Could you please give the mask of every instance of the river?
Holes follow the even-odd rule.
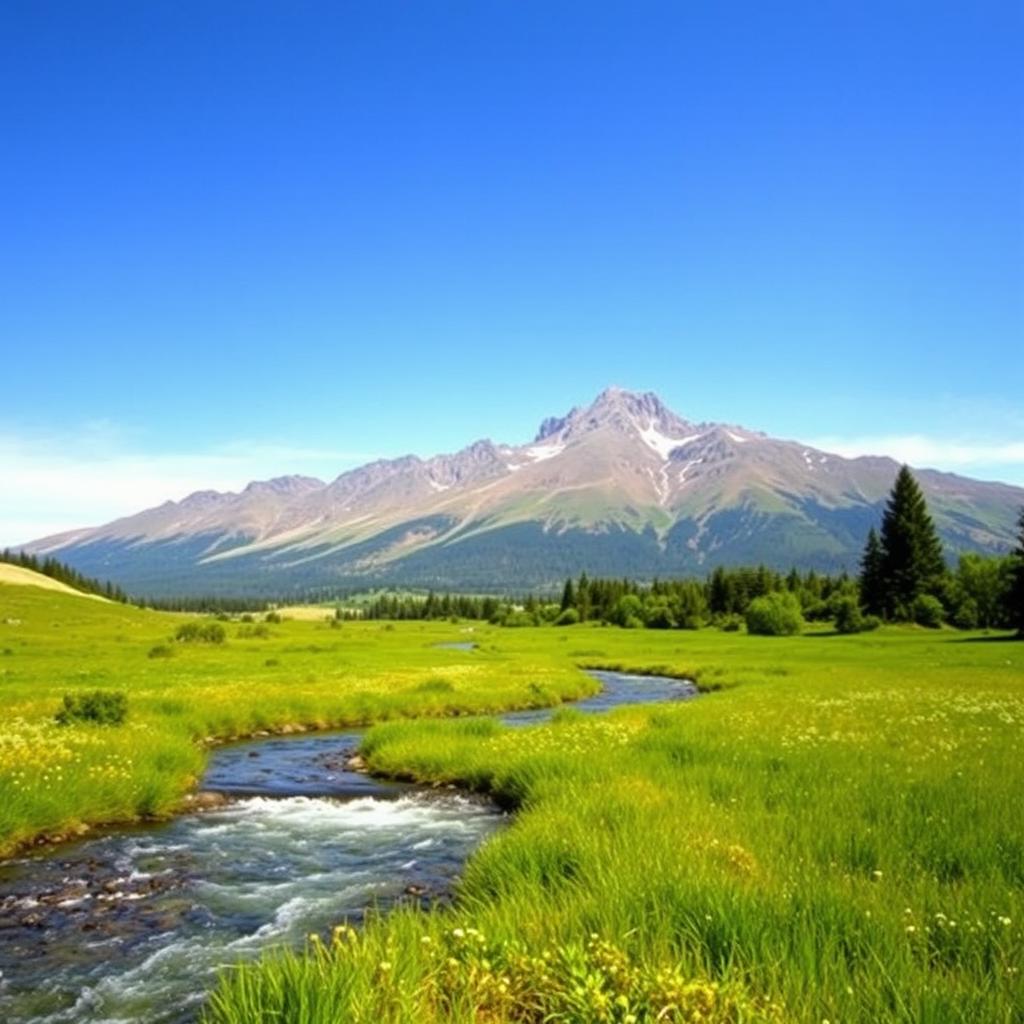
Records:
[[[506,816],[488,800],[449,790],[435,790],[374,779],[346,768],[347,757],[358,747],[361,732],[334,732],[236,742],[213,750],[201,788],[228,796],[224,806],[159,823],[112,829],[0,865],[0,1019],[9,1024],[70,1024],[76,1022],[119,1024],[183,1024],[195,1020],[220,968],[256,957],[275,944],[301,945],[308,933],[323,933],[342,920],[358,921],[369,907],[386,908],[402,901],[433,903],[448,898],[464,862],[484,838],[500,827]],[[601,712],[621,705],[684,699],[697,694],[694,685],[680,680],[594,671],[603,690],[571,705],[585,712]],[[507,725],[526,726],[547,720],[552,708],[502,715]]]

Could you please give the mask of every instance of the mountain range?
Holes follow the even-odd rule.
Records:
[[[869,526],[876,525],[899,466],[892,458],[870,456],[850,459],[733,425],[690,422],[668,409],[656,395],[609,388],[587,406],[544,420],[532,442],[515,446],[480,440],[454,454],[379,460],[342,474],[330,482],[300,475],[250,483],[240,492],[201,491],[98,527],[71,531],[23,545],[29,553],[54,555],[88,575],[110,579],[134,594],[157,596],[176,594],[284,595],[313,588],[358,588],[383,585],[506,591],[553,586],[570,573],[646,577],[704,573],[716,565],[764,563],[777,568],[855,569]],[[1024,503],[1024,488],[925,469],[915,470],[949,558],[963,551],[1004,552],[1012,546],[1016,513]]]

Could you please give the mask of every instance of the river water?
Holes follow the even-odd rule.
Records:
[[[117,829],[0,865],[0,1019],[7,1024],[70,1024],[77,1021],[115,1024],[181,1024],[195,1020],[219,968],[256,957],[274,945],[300,946],[310,932],[324,933],[340,921],[358,921],[370,907],[385,909],[401,901],[425,903],[446,899],[465,860],[482,840],[500,826],[505,816],[489,801],[473,796],[375,780],[347,769],[344,762],[359,744],[361,732],[276,737],[232,744],[212,751],[202,788],[226,794],[230,802],[214,810],[184,815],[164,823]],[[617,706],[689,698],[697,692],[690,683],[664,678],[595,671],[603,691],[572,705],[584,712],[604,711]],[[550,718],[551,709],[503,715],[508,725],[526,726]]]

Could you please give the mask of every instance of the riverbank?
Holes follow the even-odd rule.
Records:
[[[477,649],[462,652],[437,646],[465,636],[452,624],[415,623],[396,630],[390,624],[358,623],[335,628],[327,621],[286,621],[256,629],[252,623],[227,622],[225,643],[183,643],[172,640],[179,625],[190,617],[86,600],[29,586],[0,586],[0,857],[10,856],[37,843],[83,836],[94,826],[165,818],[179,811],[201,777],[209,747],[253,735],[352,728],[400,717],[490,714],[514,708],[550,706],[594,692],[598,685],[570,662],[539,651],[524,654],[495,629]],[[57,725],[52,719],[64,696],[97,690],[126,692],[129,715],[122,726]]]
[[[371,904],[376,912],[395,906],[437,906],[452,899],[454,882],[474,847],[507,819],[493,802],[453,791],[454,786],[424,788],[371,777],[356,750],[362,735],[349,732],[264,737],[215,748],[203,779],[205,811],[158,825],[105,830],[94,838],[0,867],[0,1015],[12,1024],[46,1024],[92,1016],[160,1024],[192,1022],[224,959],[249,959],[280,942],[295,948],[312,931],[327,938],[339,917],[357,921]],[[576,702],[571,713],[578,716],[631,704],[682,700],[697,694],[694,688],[678,681],[601,673],[601,693]],[[467,728],[498,730],[505,721],[520,729],[552,711],[513,712],[501,719],[464,719]],[[553,712],[562,722],[567,709]]]
[[[370,729],[362,749],[373,769],[418,780],[469,786],[520,808],[512,823],[470,858],[455,907],[437,912],[402,911],[311,946],[304,955],[280,954],[259,967],[227,972],[207,1012],[210,1023],[350,1020],[380,1022],[673,1020],[968,1024],[1014,1024],[1024,997],[1024,830],[1017,809],[1024,782],[1024,647],[948,633],[890,630],[855,637],[809,636],[781,640],[701,633],[634,647],[635,664],[699,665],[724,691],[686,706],[622,710],[592,721],[567,712],[529,733],[456,722],[395,722]],[[600,642],[601,650],[579,656],[621,663],[631,639],[618,632],[581,633],[565,643]]]

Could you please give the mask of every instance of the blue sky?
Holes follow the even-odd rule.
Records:
[[[479,436],[525,441],[541,418],[587,401],[608,384],[654,390],[685,417],[733,422],[849,452],[884,451],[916,462],[1024,484],[1024,12],[1015,3],[400,3],[8,2],[0,9],[0,342],[5,385],[0,410],[0,544],[105,519],[202,486],[235,487],[250,477],[295,471],[330,476],[368,457],[455,449]]]

